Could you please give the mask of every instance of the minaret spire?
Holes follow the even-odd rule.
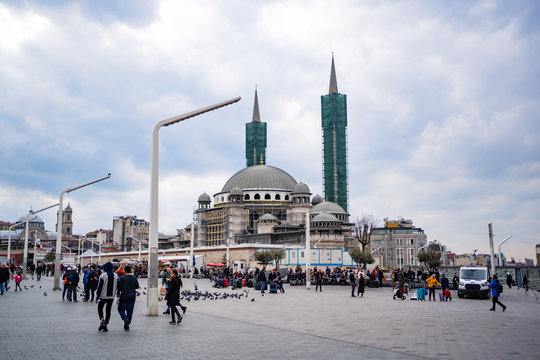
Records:
[[[331,73],[330,77],[329,94],[332,93],[338,93],[337,81],[335,69],[334,58],[333,51],[332,53]]]
[[[258,101],[257,86],[255,86],[255,94],[253,112],[252,121],[255,122],[261,122],[260,117]]]

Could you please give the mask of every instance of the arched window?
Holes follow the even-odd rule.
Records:
[[[289,195],[285,195],[285,200],[288,201],[289,199]]]
[[[244,199],[245,200],[250,200],[250,195],[249,194],[245,194]]]
[[[279,194],[276,194],[275,196],[275,200],[280,200],[281,198]]]
[[[255,194],[254,199],[256,200],[260,200],[260,196],[257,192],[257,194]]]
[[[265,200],[271,200],[271,195],[269,194],[265,194]]]
[[[224,197],[222,195],[221,200],[221,202],[224,202]]]

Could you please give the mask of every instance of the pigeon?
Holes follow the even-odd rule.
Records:
[[[147,293],[143,291],[143,294],[145,294]]]
[[[32,288],[35,286],[33,285],[29,286]]]
[[[252,297],[251,302],[254,302],[256,300],[253,298]]]
[[[47,293],[45,292],[42,294],[45,296],[47,296]]]
[[[146,287],[143,288],[146,290]]]
[[[137,297],[141,295],[140,294],[138,291],[136,294]]]
[[[41,289],[42,287],[40,284],[39,288]]]
[[[158,300],[161,301],[163,300],[163,297],[158,297]]]
[[[198,289],[197,285],[195,283],[194,286],[195,291],[199,290]]]

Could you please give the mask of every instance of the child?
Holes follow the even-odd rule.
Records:
[[[445,301],[450,301],[452,300],[452,296],[451,292],[447,289],[446,288],[443,292],[443,293],[445,297]]]
[[[22,290],[20,284],[22,281],[22,277],[20,272],[19,272],[12,278],[14,278],[16,286],[15,291],[17,291],[17,287],[21,292]]]

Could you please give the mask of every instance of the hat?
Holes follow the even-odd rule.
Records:
[[[74,267],[73,270],[78,270],[78,268],[76,267]]]
[[[73,269],[70,267],[67,268],[68,271]]]

